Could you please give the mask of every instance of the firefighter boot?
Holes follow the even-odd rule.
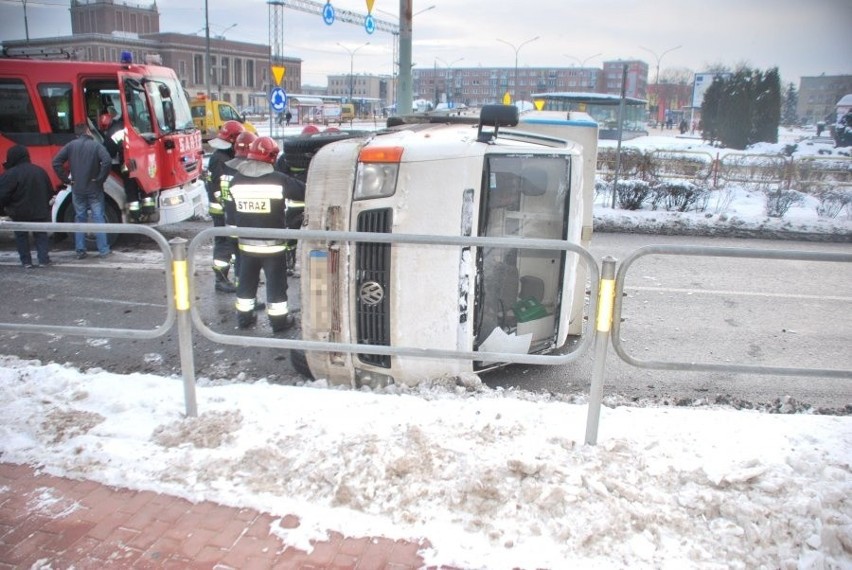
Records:
[[[257,314],[255,310],[249,311],[241,311],[237,310],[237,322],[238,328],[242,329],[246,329],[252,327],[256,322],[257,318]]]
[[[229,293],[236,293],[236,287],[228,278],[229,266],[224,267],[214,267],[213,270],[215,277],[215,290],[220,292]]]
[[[295,323],[294,317],[288,313],[284,315],[269,316],[270,323],[273,333],[281,333],[292,327]]]

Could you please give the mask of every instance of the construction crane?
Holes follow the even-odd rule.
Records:
[[[284,7],[316,15],[322,17],[326,3],[309,0],[285,0],[283,3]],[[336,8],[334,9],[335,21],[339,20],[343,22],[364,26],[366,20],[366,16],[352,11]],[[389,21],[383,20],[373,17],[376,30],[381,31],[388,32],[395,35],[399,35],[399,25]]]

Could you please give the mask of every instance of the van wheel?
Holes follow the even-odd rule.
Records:
[[[115,203],[110,199],[106,199],[105,204],[105,221],[109,224],[122,224],[122,219],[121,212]],[[75,223],[75,213],[73,205],[70,200],[66,208],[65,206],[61,222],[71,223]],[[96,249],[96,241],[93,233],[86,233],[86,243],[87,249]],[[107,233],[107,237],[110,247],[114,246],[118,241],[122,234],[112,233]],[[63,234],[65,238],[69,234]]]
[[[305,351],[293,349],[290,352],[290,357],[291,363],[295,371],[304,376],[314,381],[314,378],[308,364]]]

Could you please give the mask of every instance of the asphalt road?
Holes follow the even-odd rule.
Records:
[[[693,361],[852,370],[852,268],[850,264],[659,256],[650,256],[636,262],[627,274],[621,336],[624,348],[634,358],[673,361]],[[0,306],[0,322],[99,326],[150,329],[165,321],[165,275],[160,257],[149,242],[131,243],[138,238],[125,238],[111,258],[76,261],[67,243],[57,245],[52,253],[54,267],[27,270],[19,267],[11,235],[0,235],[0,277],[4,298]],[[606,358],[604,395],[611,401],[648,401],[684,405],[719,402],[766,409],[801,409],[808,406],[830,413],[852,413],[852,378],[837,379],[721,373],[661,371],[636,368],[620,360],[610,345]],[[0,354],[122,373],[145,372],[163,375],[181,374],[175,330],[153,341],[5,332],[0,334]],[[201,382],[268,381],[290,384],[305,380],[291,368],[288,354],[278,349],[217,344],[196,333],[193,339],[196,376]],[[592,375],[591,351],[572,364],[554,367],[517,365],[482,377],[492,387],[515,388],[580,400],[587,394]],[[598,260],[608,255],[622,260],[632,251],[647,244],[684,244],[814,251],[852,252],[850,244],[723,238],[597,233],[591,251]],[[196,303],[206,324],[216,332],[236,334],[232,296],[214,292],[209,264],[210,244],[205,244],[196,263]],[[166,237],[191,237],[210,224],[188,222],[159,228]],[[270,336],[268,325],[262,315],[253,336]],[[291,280],[291,305],[298,310],[298,281]]]

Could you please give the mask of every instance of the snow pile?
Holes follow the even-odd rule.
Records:
[[[599,567],[672,568],[695,567],[852,568],[852,417],[768,414],[719,408],[687,409],[624,407],[603,409],[597,447],[583,445],[587,406],[520,392],[493,391],[469,379],[464,387],[451,382],[409,390],[397,387],[378,392],[327,389],[322,383],[298,387],[258,383],[217,385],[202,380],[198,390],[199,418],[185,418],[181,379],[138,374],[121,376],[95,370],[85,374],[69,368],[7,358],[0,359],[0,450],[4,461],[39,465],[52,474],[267,511],[279,516],[294,514],[301,520],[297,529],[272,528],[286,543],[304,549],[331,529],[353,536],[376,535],[413,540],[428,539],[432,546],[423,552],[427,564],[472,568]]]

